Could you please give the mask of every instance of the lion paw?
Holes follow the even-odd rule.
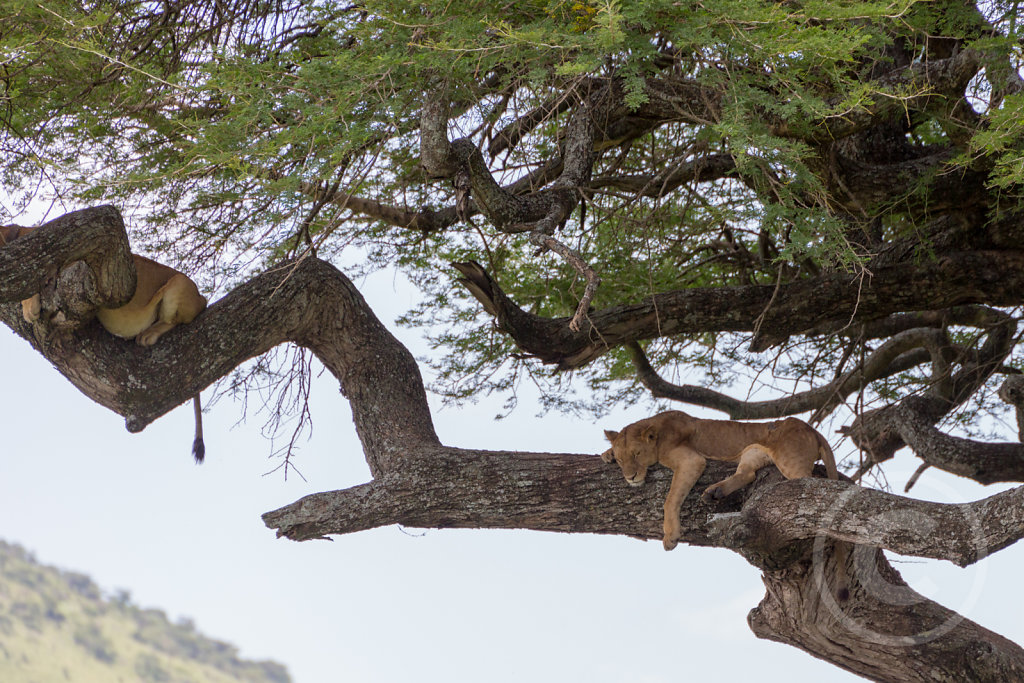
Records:
[[[37,294],[32,297],[23,301],[22,302],[22,310],[24,321],[31,323],[35,323],[40,319],[41,313],[41,296]]]
[[[716,484],[708,487],[701,496],[704,502],[709,502],[722,499],[726,496],[721,485],[720,484]]]
[[[678,544],[678,539],[673,539],[666,536],[663,539],[663,546],[666,551],[670,551],[674,549]]]
[[[159,335],[155,335],[148,332],[144,332],[139,334],[136,338],[136,342],[138,345],[146,347],[154,345]]]

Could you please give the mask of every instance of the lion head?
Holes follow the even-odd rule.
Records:
[[[610,442],[612,447],[600,455],[605,462],[615,461],[620,467],[627,482],[634,486],[640,486],[645,480],[648,468],[658,462],[657,443],[657,432],[653,425],[630,424],[620,432],[605,430],[605,435]]]

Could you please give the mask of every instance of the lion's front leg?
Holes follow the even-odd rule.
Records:
[[[705,469],[706,459],[701,453],[685,446],[678,446],[662,456],[661,463],[673,470],[674,474],[664,506],[663,543],[665,550],[671,550],[677,545],[681,534],[680,513],[682,503]]]

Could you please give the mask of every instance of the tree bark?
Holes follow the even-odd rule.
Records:
[[[567,318],[546,318],[521,310],[478,263],[453,264],[465,277],[460,281],[489,312],[494,311],[497,323],[523,351],[565,370],[583,366],[615,346],[630,342],[680,334],[717,331],[756,332],[750,350],[762,351],[791,337],[824,325],[847,326],[879,319],[906,310],[938,310],[976,302],[1000,307],[1024,304],[1024,251],[964,251],[946,253],[938,259],[884,264],[859,274],[832,273],[784,284],[694,288],[658,293],[639,302],[592,311],[578,333],[569,329]]]
[[[628,535],[644,539],[661,538],[662,504],[671,478],[667,469],[654,470],[643,488],[628,487],[616,468],[591,455],[466,450],[442,446],[434,431],[422,381],[412,356],[382,325],[348,279],[329,264],[311,257],[284,263],[250,280],[210,307],[191,324],[178,327],[148,350],[115,338],[84,318],[72,328],[23,322],[16,301],[30,294],[52,268],[103,243],[102,257],[89,257],[86,270],[101,284],[108,280],[104,273],[128,271],[121,218],[108,206],[76,213],[43,226],[31,238],[0,249],[0,315],[0,319],[28,340],[85,394],[126,417],[129,430],[140,429],[249,358],[287,340],[310,348],[338,379],[349,403],[374,480],[349,490],[315,494],[264,516],[265,523],[290,539],[310,539],[395,523],[424,527],[515,528]],[[775,468],[765,468],[751,486],[710,507],[698,498],[703,488],[731,473],[730,464],[712,461],[681,510],[683,540],[691,544],[732,548],[764,572],[768,594],[748,619],[757,636],[789,643],[856,673],[878,681],[945,680],[1020,680],[1024,675],[1024,649],[909,590],[876,547],[966,564],[1001,548],[1024,535],[1022,488],[965,506],[942,506],[866,490],[851,484],[815,479],[784,481]],[[836,540],[863,544],[839,567],[831,547]],[[839,604],[833,596],[839,577],[848,577],[849,600]],[[50,243],[74,242],[76,234],[83,240],[76,249],[50,251]],[[121,300],[126,292],[99,296],[104,301]]]

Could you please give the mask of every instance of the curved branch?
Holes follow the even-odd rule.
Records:
[[[840,430],[871,455],[872,462],[877,463],[892,458],[895,452],[909,443],[908,438],[916,441],[923,449],[918,455],[931,465],[986,483],[997,481],[1022,481],[1018,451],[1004,447],[1017,445],[982,444],[943,435],[930,427],[976,392],[1002,364],[1012,350],[1017,323],[1015,319],[1004,313],[992,311],[1002,317],[1001,322],[990,328],[985,342],[961,364],[961,369],[943,382],[932,386],[923,395],[906,397],[898,403],[871,411],[857,417],[850,426]]]
[[[766,419],[798,414],[814,410],[825,415],[842,403],[848,396],[873,381],[903,372],[938,357],[948,341],[942,331],[925,328],[905,331],[886,341],[860,365],[848,371],[828,384],[778,399],[763,401],[742,401],[706,388],[692,385],[675,385],[661,378],[653,368],[637,342],[628,342],[627,348],[632,357],[639,381],[649,389],[653,397],[670,399],[724,411],[733,419]]]
[[[19,239],[0,247],[0,302],[19,301],[30,297],[52,286],[58,272],[66,266],[77,261],[85,262],[94,276],[95,296],[88,301],[94,311],[97,306],[116,306],[129,301],[135,286],[135,275],[124,225],[119,212],[113,206],[105,205],[98,207],[71,212],[46,223]]]
[[[1024,482],[1024,443],[989,443],[948,435],[935,428],[927,416],[927,408],[918,408],[919,398],[909,397],[896,406],[894,413],[896,430],[904,442],[927,464],[948,472],[969,478],[982,484],[1005,482]]]
[[[548,249],[560,255],[585,280],[585,287],[576,311],[569,323],[571,331],[578,331],[593,299],[600,282],[600,278],[594,270],[574,251],[549,235],[534,231],[530,236],[530,241],[543,249]]]
[[[800,566],[787,571],[767,573],[764,577],[766,593],[760,604],[748,614],[748,624],[758,637],[791,645],[870,680],[897,683],[948,681],[1019,681],[1024,673],[1024,651],[1015,643],[922,596],[909,587],[880,551],[857,553],[856,564],[863,583],[842,609],[822,590],[820,574],[812,567]]]
[[[438,444],[418,367],[412,355],[376,318],[352,283],[341,272],[326,262],[309,257],[281,264],[243,284],[205,310],[194,322],[178,327],[165,335],[155,347],[145,348],[108,334],[96,323],[52,339],[45,329],[39,334],[23,321],[17,306],[0,306],[0,319],[26,339],[81,391],[102,405],[126,417],[128,431],[137,431],[202,390],[243,362],[287,341],[308,347],[338,379],[352,406],[354,420],[372,472],[381,473],[402,459],[408,450]],[[49,258],[45,240],[29,241],[35,234],[0,249],[0,268],[8,280],[17,282],[38,270],[32,260],[43,262]],[[79,224],[88,220],[115,230],[121,223],[116,211],[106,208],[79,211]],[[14,260],[22,241],[43,249],[22,264]],[[15,287],[9,292],[0,287],[0,301],[23,297],[26,291]],[[86,240],[92,231],[70,234]]]

